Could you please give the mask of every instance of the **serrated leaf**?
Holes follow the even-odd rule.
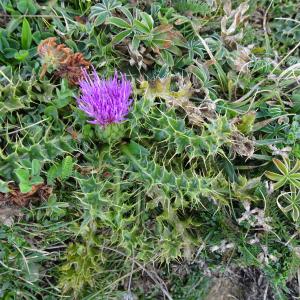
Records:
[[[67,156],[63,159],[61,169],[61,173],[60,178],[64,180],[69,178],[72,175],[73,171],[73,164],[74,166],[73,158],[71,156]]]
[[[252,132],[254,123],[256,118],[256,113],[255,111],[251,111],[245,114],[241,117],[241,121],[237,126],[238,130],[242,133],[247,135],[248,134],[251,132]]]

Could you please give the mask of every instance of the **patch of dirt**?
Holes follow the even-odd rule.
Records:
[[[212,270],[203,262],[199,262],[191,266],[183,265],[179,268],[172,270],[175,272],[182,278],[189,276],[198,269],[202,271],[204,276],[211,281],[210,287],[203,300],[275,300],[275,297],[269,282],[265,275],[259,270],[255,268],[248,268],[230,267],[223,272],[221,268]]]
[[[51,187],[44,184],[40,184],[32,186],[32,190],[26,193],[22,193],[18,187],[14,184],[9,184],[9,192],[7,193],[0,193],[0,205],[4,204],[11,205],[15,205],[21,207],[28,205],[30,201],[34,201],[47,199],[51,194],[52,193],[52,189]]]
[[[239,280],[243,287],[245,291],[245,297],[242,299],[249,300],[275,300],[275,298],[269,283],[267,279],[263,273],[259,270],[255,268],[244,268],[246,269],[241,269],[237,270],[237,275],[239,278]]]
[[[213,280],[213,283],[211,288],[208,294],[205,298],[205,300],[217,300],[215,299],[222,300],[237,299],[242,300],[240,299],[245,299],[245,292],[241,284],[240,284],[229,278],[223,277],[225,278],[217,278]]]
[[[262,272],[257,269],[253,268],[246,268],[242,269],[236,268],[231,270],[226,274],[220,275],[221,277],[213,279],[213,283],[208,295],[204,300],[230,300],[234,299],[243,300],[275,300],[272,290],[267,279]]]
[[[16,217],[18,218],[22,218],[23,214],[20,209],[22,207],[28,206],[30,203],[48,199],[52,192],[52,188],[44,184],[34,185],[29,193],[22,193],[17,186],[13,184],[9,184],[9,193],[0,193],[0,223],[8,226],[12,226]]]
[[[9,15],[4,12],[5,11],[0,10],[0,27],[5,27],[6,25],[9,21]]]

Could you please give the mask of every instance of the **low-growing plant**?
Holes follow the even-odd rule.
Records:
[[[299,83],[297,4],[288,0],[260,1],[125,1],[110,0],[96,1],[70,0],[46,4],[41,1],[17,1],[5,0],[0,3],[0,150],[0,299],[159,299],[201,299],[208,294],[210,273],[220,278],[229,265],[231,270],[256,268],[268,280],[265,298],[284,299],[297,295],[294,280],[298,275],[299,259],[300,162]]]

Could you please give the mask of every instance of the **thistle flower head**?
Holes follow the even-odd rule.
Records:
[[[100,79],[94,68],[92,76],[88,74],[86,70],[83,70],[83,78],[80,82],[81,95],[77,98],[77,102],[79,109],[85,112],[92,119],[89,123],[100,125],[104,127],[112,123],[121,123],[129,112],[132,101],[133,100],[129,98],[132,91],[132,89],[130,81],[126,79],[124,74],[121,74],[121,79],[118,79],[118,73],[115,71],[114,77],[107,80]]]

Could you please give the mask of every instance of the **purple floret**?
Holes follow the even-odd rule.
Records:
[[[85,68],[83,71],[84,79],[80,81],[81,96],[77,98],[77,102],[79,109],[85,112],[92,119],[89,123],[100,125],[104,127],[112,123],[119,123],[125,120],[125,118],[129,112],[133,100],[129,98],[132,92],[132,89],[130,81],[126,79],[125,75],[121,73],[121,79],[118,79],[118,73],[115,71],[114,77],[107,80],[100,79],[95,69],[94,68],[92,76],[88,74]]]

